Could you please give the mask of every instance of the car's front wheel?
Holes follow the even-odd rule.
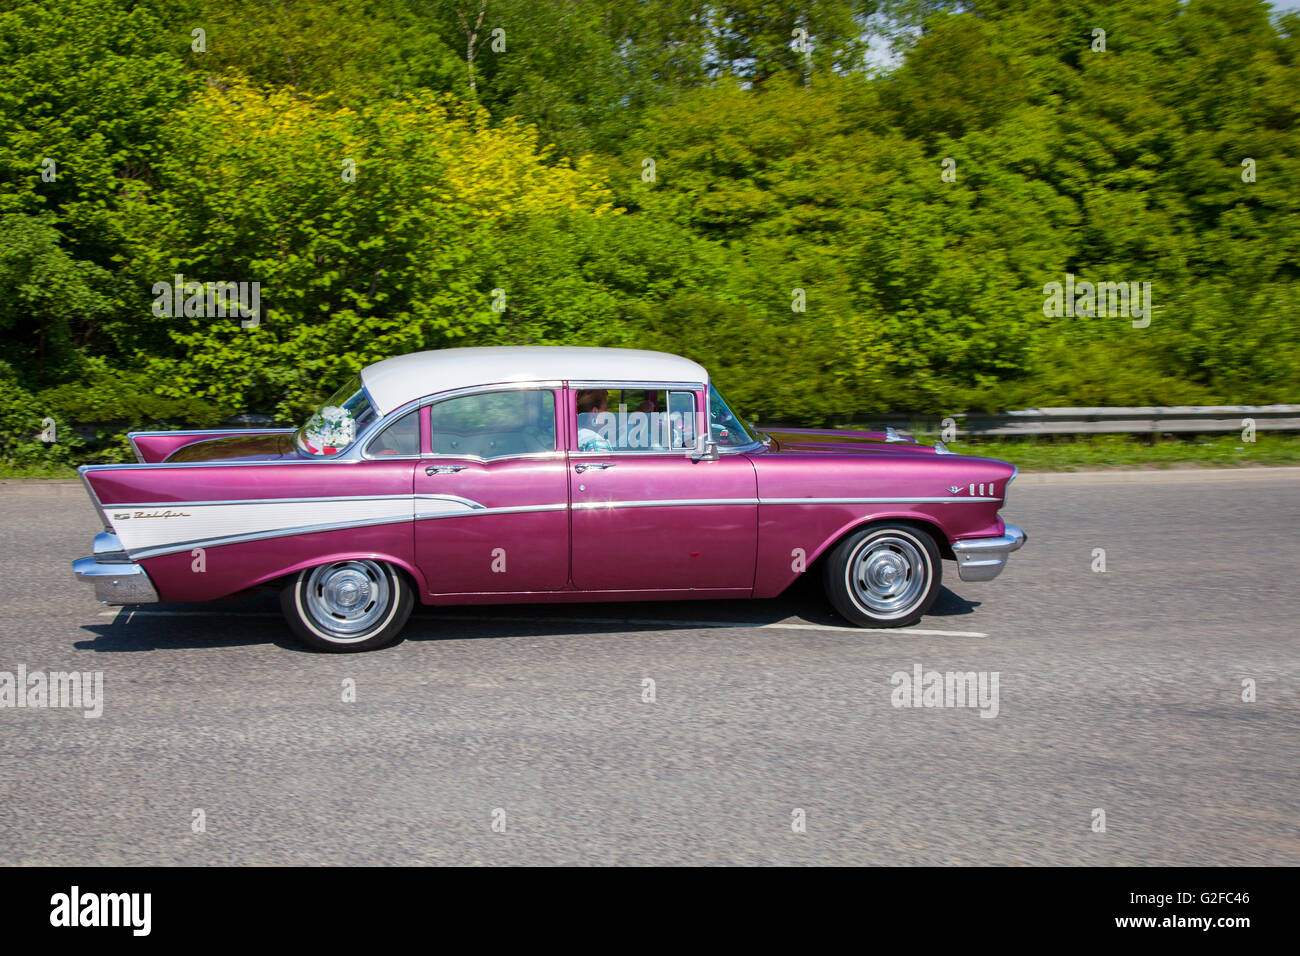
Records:
[[[387,563],[368,560],[347,560],[305,569],[299,572],[281,592],[281,606],[292,630],[310,648],[330,652],[357,652],[378,649],[395,641],[408,619],[413,606],[412,587],[403,573]]]
[[[871,526],[848,536],[833,549],[824,566],[824,584],[831,603],[844,618],[862,627],[891,627],[912,624],[928,611],[938,596],[941,580],[941,556],[934,540],[928,533],[912,525],[891,523]]]

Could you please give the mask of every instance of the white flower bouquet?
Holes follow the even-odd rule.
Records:
[[[321,449],[326,453],[332,453],[350,445],[355,438],[356,424],[351,412],[346,408],[335,406],[324,406],[308,421],[305,431],[306,440],[313,446]]]

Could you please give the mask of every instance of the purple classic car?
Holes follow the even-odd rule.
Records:
[[[807,570],[821,574],[830,601],[844,618],[865,628],[912,624],[930,608],[940,589],[942,560],[953,560],[962,581],[991,580],[1027,538],[998,517],[1016,468],[1001,461],[956,455],[893,433],[793,430],[760,433],[734,415],[701,366],[677,355],[626,349],[536,347],[451,349],[399,356],[373,364],[349,381],[299,429],[144,432],[129,436],[140,463],[81,467],[81,477],[104,523],[90,556],[74,562],[74,570],[108,605],[208,601],[260,588],[278,588],[289,625],[307,645],[326,651],[369,651],[396,640],[416,601],[437,605],[775,597]]]

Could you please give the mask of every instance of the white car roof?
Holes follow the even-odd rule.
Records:
[[[386,414],[408,402],[435,393],[474,386],[539,381],[643,382],[650,383],[707,383],[708,375],[704,368],[691,360],[669,353],[632,349],[546,346],[457,348],[419,352],[385,359],[362,370],[361,380],[380,414]]]

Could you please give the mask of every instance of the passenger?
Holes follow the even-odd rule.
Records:
[[[608,391],[604,389],[579,390],[576,399],[578,434],[578,451],[612,451],[611,443],[598,430],[607,419]]]

